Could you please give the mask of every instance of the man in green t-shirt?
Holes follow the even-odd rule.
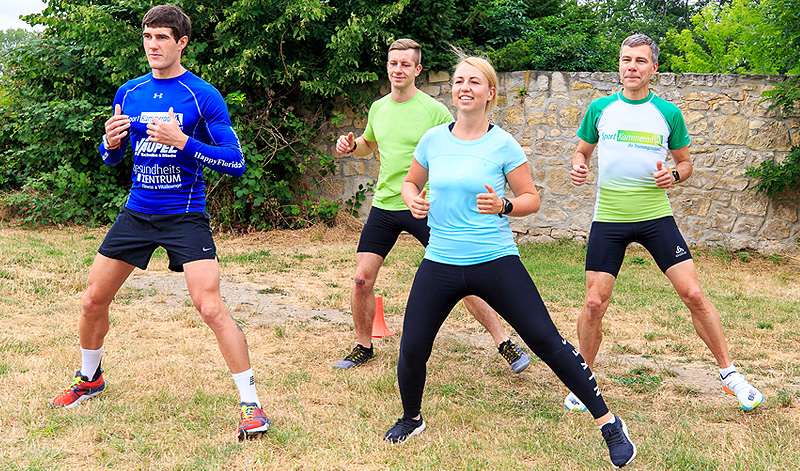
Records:
[[[422,70],[420,45],[409,39],[399,39],[389,47],[387,69],[391,87],[391,93],[374,102],[369,110],[368,121],[364,134],[356,139],[352,132],[337,139],[336,151],[343,154],[348,153],[361,157],[380,149],[380,169],[370,212],[362,230],[356,257],[356,270],[351,298],[351,307],[358,343],[348,355],[333,366],[344,369],[359,365],[373,357],[372,328],[375,311],[374,285],[385,258],[403,231],[410,233],[424,245],[428,244],[429,230],[426,219],[415,219],[401,198],[401,185],[410,167],[416,145],[425,132],[436,125],[452,121],[452,115],[444,105],[416,88],[415,80]],[[496,313],[481,299],[473,296],[463,299],[468,311],[489,331],[500,353],[518,374],[530,364],[530,358],[513,343],[505,332]]]
[[[717,361],[724,391],[736,396],[742,408],[749,411],[765,400],[762,394],[748,383],[733,365],[718,313],[700,286],[696,269],[687,245],[676,225],[666,193],[668,188],[689,178],[693,169],[688,148],[690,140],[680,109],[649,91],[649,80],[658,68],[658,48],[652,38],[636,33],[624,40],[620,49],[619,71],[623,89],[615,95],[600,98],[591,103],[577,134],[580,140],[572,161],[571,179],[575,186],[586,183],[589,162],[594,149],[598,147],[597,196],[586,256],[586,294],[584,307],[578,317],[577,328],[581,354],[592,371],[602,338],[602,323],[627,246],[632,242],[638,242],[648,250],[667,277],[690,312],[695,330],[711,351]],[[565,400],[565,407],[574,410],[586,410],[583,405],[571,392]],[[675,164],[673,169],[667,169],[663,162],[671,155]]]

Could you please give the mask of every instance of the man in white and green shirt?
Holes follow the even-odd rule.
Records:
[[[615,95],[600,98],[591,103],[577,134],[580,140],[572,161],[571,179],[574,185],[581,186],[587,181],[589,161],[594,149],[598,148],[597,193],[586,259],[586,299],[577,323],[580,352],[592,371],[602,338],[601,326],[627,246],[636,241],[649,251],[690,311],[695,330],[711,351],[718,363],[724,391],[737,396],[742,409],[750,410],[764,401],[763,395],[746,381],[733,365],[718,312],[702,291],[689,249],[676,225],[665,190],[691,177],[693,166],[688,152],[690,139],[679,108],[649,91],[649,80],[658,68],[658,47],[648,36],[637,34],[629,37],[621,44],[619,70],[623,89]],[[576,410],[586,409],[571,392],[565,400],[565,408]],[[671,155],[675,165],[669,170],[664,162]]]
[[[376,308],[373,288],[380,268],[402,231],[407,231],[427,247],[429,236],[428,220],[414,218],[401,197],[402,182],[408,172],[416,145],[426,131],[437,125],[453,121],[452,115],[446,106],[416,88],[415,80],[422,70],[420,45],[409,39],[399,39],[389,47],[387,69],[392,92],[371,104],[365,133],[356,139],[352,133],[338,137],[336,148],[337,152],[365,156],[379,149],[380,155],[380,167],[370,212],[362,231],[356,254],[356,270],[351,298],[351,307],[358,343],[348,355],[333,366],[345,369],[361,364],[373,357],[372,328]],[[515,372],[520,373],[530,364],[530,358],[513,343],[505,332],[496,313],[480,298],[471,296],[464,299],[467,310],[489,331],[498,350]]]

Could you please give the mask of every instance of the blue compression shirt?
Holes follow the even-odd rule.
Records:
[[[124,156],[128,143],[132,143],[133,157],[132,186],[126,207],[132,210],[149,214],[175,214],[205,210],[205,183],[202,177],[204,167],[239,178],[245,171],[244,159],[238,138],[232,126],[226,105],[220,93],[213,86],[187,71],[177,77],[166,79],[153,78],[152,73],[129,81],[119,88],[114,99],[114,106],[121,105],[123,114],[129,117],[131,124],[128,135],[122,141],[118,149],[107,150],[101,142],[99,150],[105,164],[113,166],[119,163]],[[147,125],[155,118],[168,123],[169,107],[172,107],[181,129],[189,137],[184,150],[148,141]]]
[[[424,258],[440,263],[461,266],[472,265],[491,261],[507,255],[519,255],[507,216],[500,217],[496,214],[480,214],[477,207],[477,194],[486,192],[485,184],[492,186],[499,197],[505,196],[506,174],[527,162],[524,151],[510,133],[494,125],[483,137],[472,141],[461,140],[452,135],[446,123],[430,129],[421,139],[414,152],[414,158],[420,165],[428,170],[430,208],[427,221],[430,228],[430,237]]]

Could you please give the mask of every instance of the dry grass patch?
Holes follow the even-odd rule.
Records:
[[[445,323],[432,355],[422,411],[430,428],[403,446],[388,446],[380,437],[401,413],[395,370],[404,305],[422,250],[413,239],[403,237],[382,268],[376,292],[384,296],[386,322],[395,335],[376,341],[377,359],[354,371],[335,371],[331,367],[355,342],[348,306],[358,232],[351,226],[236,236],[218,235],[225,302],[246,332],[260,396],[274,424],[265,438],[243,444],[233,441],[238,418],[235,388],[211,333],[193,309],[181,275],[168,272],[165,254],[159,250],[147,271],[137,270],[115,299],[104,361],[108,389],[99,397],[71,410],[50,410],[46,404],[69,383],[80,362],[76,329],[80,298],[92,258],[106,231],[80,228],[35,231],[0,228],[0,425],[0,469],[171,469],[360,470],[609,469],[605,448],[588,414],[566,412],[561,403],[567,391],[541,361],[534,361],[525,374],[513,375],[495,350],[488,335],[459,306]],[[597,362],[599,382],[612,409],[626,420],[640,451],[632,469],[705,470],[800,469],[800,360],[796,346],[800,336],[800,264],[795,257],[742,256],[718,250],[695,249],[702,284],[720,311],[735,362],[769,398],[760,408],[746,414],[720,389],[712,356],[693,331],[690,316],[648,255],[639,247],[630,248],[604,328],[605,339]],[[583,301],[583,246],[577,244],[523,245],[523,259],[564,336],[575,340],[575,317]]]

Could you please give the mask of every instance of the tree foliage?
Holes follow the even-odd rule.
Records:
[[[734,0],[726,5],[709,4],[691,19],[693,29],[673,30],[667,34],[667,51],[664,55],[664,64],[674,72],[721,73],[756,73],[773,74],[782,72],[781,67],[783,52],[777,48],[776,39],[780,34],[779,28],[767,20],[767,12],[764,4],[760,4],[754,0]]]
[[[346,95],[358,102],[358,86],[375,80],[393,28],[410,0],[371,2],[308,0],[204,0],[185,0],[176,2],[193,20],[193,35],[182,64],[217,87],[226,98],[247,159],[247,171],[240,180],[208,172],[209,208],[219,223],[230,226],[272,227],[301,225],[312,220],[325,220],[335,215],[337,204],[319,197],[319,184],[335,169],[331,157],[317,150],[317,138],[336,96]],[[130,159],[112,169],[103,165],[96,150],[115,90],[125,81],[149,71],[141,46],[141,17],[152,5],[128,0],[51,0],[42,14],[27,16],[27,21],[46,27],[40,37],[16,49],[9,59],[9,70],[3,77],[3,87],[10,91],[9,100],[0,105],[0,189],[25,189],[15,196],[18,209],[28,211],[31,219],[53,222],[107,222],[117,212],[130,186]],[[435,42],[435,33],[427,34]]]

